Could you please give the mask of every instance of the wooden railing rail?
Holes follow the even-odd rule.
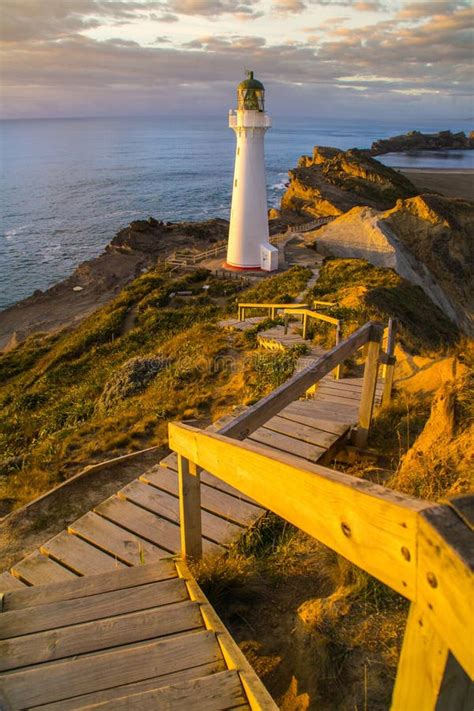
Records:
[[[329,307],[333,307],[338,305],[337,302],[330,302],[319,300],[313,300],[313,309],[317,306]]]
[[[249,303],[243,302],[245,303],[238,303],[238,320],[242,321],[245,320],[245,313],[247,309],[262,310],[267,310],[271,318],[275,318],[278,311],[284,309],[299,309],[307,307],[307,304],[295,303],[297,304],[285,303],[254,303],[256,302]]]
[[[425,710],[435,711],[442,692],[445,709],[466,708],[460,701],[460,694],[467,694],[463,669],[472,677],[474,673],[474,657],[472,653],[472,627],[474,616],[472,529],[449,505],[434,505],[355,477],[301,460],[291,454],[272,452],[255,442],[237,442],[227,437],[177,423],[169,423],[169,445],[178,455],[180,487],[180,496],[184,496],[192,476],[193,507],[181,505],[182,553],[185,557],[193,549],[192,538],[200,528],[196,522],[201,517],[199,495],[199,468],[204,469],[331,548],[411,601],[410,609],[392,702],[392,711]],[[473,495],[468,503],[472,511],[474,501]],[[199,558],[201,550],[198,545],[194,548]],[[193,463],[196,473],[192,474],[189,462]]]
[[[194,264],[207,258],[212,256],[216,256],[226,248],[227,244],[227,240],[223,240],[210,247],[203,251],[194,252],[190,252],[183,250],[176,250],[166,259],[166,263],[176,267],[183,266],[187,266],[190,264]]]
[[[376,323],[368,322],[348,338],[320,357],[300,372],[294,375],[268,395],[257,402],[220,429],[219,434],[238,439],[244,439],[292,402],[305,394],[307,390],[329,373],[339,364],[355,352],[365,343],[380,339],[383,331],[383,326]]]
[[[287,231],[289,233],[298,233],[312,230],[316,227],[324,225],[330,222],[336,218],[336,216],[326,216],[317,218],[309,222],[297,225],[288,226]]]

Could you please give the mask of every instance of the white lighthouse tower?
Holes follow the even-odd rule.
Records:
[[[237,110],[229,111],[229,127],[235,131],[237,141],[227,257],[227,266],[239,269],[262,269],[271,271],[278,268],[278,250],[267,242],[269,237],[264,155],[264,136],[272,122],[264,110],[264,85],[254,78],[253,72],[249,71],[247,79],[240,83],[237,90]]]

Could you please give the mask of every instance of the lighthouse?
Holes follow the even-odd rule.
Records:
[[[234,130],[236,137],[236,151],[227,256],[227,266],[245,270],[260,269],[272,271],[278,268],[278,250],[267,242],[269,238],[264,153],[264,136],[271,125],[271,121],[264,108],[265,89],[262,83],[254,78],[254,73],[250,71],[246,80],[242,81],[237,88],[237,110],[229,110],[229,127]]]

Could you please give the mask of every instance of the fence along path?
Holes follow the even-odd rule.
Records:
[[[125,588],[131,587],[126,577],[134,568],[139,570],[181,551],[183,557],[198,557],[202,552],[219,554],[264,513],[265,508],[246,493],[204,469],[199,475],[194,465],[172,454],[156,466],[148,469],[137,479],[48,541],[2,576],[4,615],[0,615],[0,624],[14,618],[27,620],[31,627],[4,631],[4,639],[14,639],[15,659],[28,659],[28,670],[20,666],[3,672],[0,682],[15,701],[12,708],[50,703],[45,700],[55,697],[48,708],[69,708],[57,694],[82,695],[103,692],[105,685],[142,682],[141,672],[127,677],[124,670],[142,669],[149,652],[155,650],[152,664],[170,674],[177,657],[182,656],[180,644],[197,642],[198,636],[193,627],[192,638],[179,639],[175,646],[162,643],[157,632],[152,642],[158,647],[143,650],[143,656],[134,651],[137,641],[122,630],[113,645],[122,644],[124,655],[98,657],[112,653],[107,648],[93,654],[98,666],[83,664],[80,653],[97,638],[96,614],[81,619],[81,624],[87,625],[85,648],[76,646],[75,630],[68,630],[68,620],[61,624],[61,645],[52,644],[48,629],[38,629],[36,620],[41,619],[42,590],[64,591],[73,590],[80,601],[91,596],[86,583],[77,578],[107,574],[104,580],[123,580]],[[348,407],[354,414],[360,401],[361,412],[368,396],[373,405],[376,390],[373,373],[367,370],[360,388],[346,401],[314,408],[315,400],[298,400],[315,382],[331,372],[338,363],[366,343],[374,343],[379,354],[383,328],[367,324],[347,340],[319,358],[261,401],[214,428],[221,436],[245,441],[270,456],[285,457],[289,454],[304,467],[319,461],[347,432],[347,424],[341,410]],[[256,681],[245,684],[242,675],[243,664],[242,660],[234,663],[251,708],[274,708],[268,697],[258,700],[263,693]],[[206,656],[210,637],[202,636],[193,656],[195,666],[202,667],[210,662]],[[14,601],[33,595],[34,607],[14,612]],[[177,613],[179,637],[188,623]],[[40,644],[37,657],[21,657],[36,648],[32,643]],[[134,615],[138,610],[132,607],[123,608],[123,615]],[[66,598],[56,597],[59,615]],[[183,599],[167,598],[167,605],[177,605]],[[186,687],[183,692],[188,704],[193,691]],[[198,590],[196,583],[189,577],[187,589]],[[79,685],[78,678],[89,679],[92,686]],[[119,660],[116,675],[112,677],[115,660]],[[207,606],[208,617],[213,619],[213,609]],[[149,627],[149,635],[162,628]],[[131,619],[122,623],[129,631]],[[25,640],[21,644],[15,640],[19,634]],[[44,675],[46,658],[49,675]],[[45,607],[54,612],[48,601]],[[114,620],[119,613],[114,607]],[[170,670],[166,665],[171,655]]]
[[[180,548],[180,522],[178,467],[176,456],[171,454],[156,465],[143,471],[142,475],[80,518],[70,524],[67,529],[47,541],[38,549],[14,565],[1,579],[4,590],[22,584],[34,585],[71,579],[78,575],[88,575],[153,561],[178,552]],[[275,392],[283,391],[286,397],[269,407],[264,399],[241,414],[217,425],[219,432],[241,439],[247,438],[276,452],[292,452],[302,460],[315,463],[326,460],[357,421],[359,412],[371,415],[375,399],[381,395],[377,383],[371,381],[367,390],[368,377],[335,382],[323,378],[334,368],[321,373],[317,399],[299,400],[318,378],[311,376],[314,367],[319,374],[318,364],[336,361],[352,351],[354,343],[363,345],[373,329],[378,339],[377,354],[380,349],[380,328],[368,324],[362,331],[362,342],[356,333],[344,344],[314,360]],[[204,549],[208,552],[220,553],[263,514],[263,508],[242,494],[205,471],[202,475],[202,509]]]

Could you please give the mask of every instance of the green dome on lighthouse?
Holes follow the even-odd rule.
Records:
[[[251,110],[264,111],[264,98],[265,90],[263,85],[261,82],[254,78],[254,71],[247,71],[248,77],[239,84],[237,90],[238,106],[238,110]]]

